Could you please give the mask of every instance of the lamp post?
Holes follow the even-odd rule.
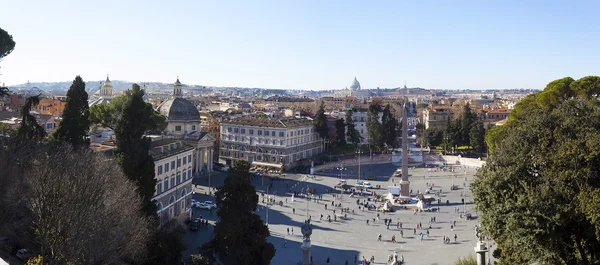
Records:
[[[358,180],[362,179],[361,178],[361,164],[360,160],[362,152],[363,151],[359,149],[355,152],[358,154]]]
[[[340,170],[340,180],[343,180],[343,170],[344,170],[348,169],[343,167],[343,163],[342,162],[341,166],[342,167],[336,168]]]

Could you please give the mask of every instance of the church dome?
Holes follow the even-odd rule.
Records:
[[[107,77],[100,89],[100,96],[103,97],[112,97],[113,95],[113,88],[112,83],[109,79],[108,74]]]
[[[192,103],[185,99],[176,97],[167,100],[158,106],[157,111],[166,117],[167,122],[178,121],[195,121],[200,122],[200,114],[198,110]]]
[[[352,83],[349,88],[349,89],[353,90],[357,90],[361,89],[361,88],[360,84],[356,78],[357,77],[355,77]]]

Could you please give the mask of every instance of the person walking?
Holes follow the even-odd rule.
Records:
[[[291,229],[291,233],[293,236],[294,233],[293,226]]]
[[[287,231],[288,236],[290,234],[290,230],[288,226]]]
[[[295,214],[295,208],[293,208],[293,214]]]
[[[457,235],[455,233],[454,238],[455,243],[457,240]]]
[[[329,264],[330,263],[330,259],[331,258],[327,257],[326,262],[326,264]]]

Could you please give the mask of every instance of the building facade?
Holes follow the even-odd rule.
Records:
[[[183,136],[195,133],[200,131],[200,114],[197,108],[189,101],[183,98],[182,85],[178,79],[174,84],[172,97],[162,103],[157,107],[157,111],[166,117],[168,124],[165,133],[169,135],[178,136]]]
[[[440,106],[430,106],[423,111],[423,121],[425,125],[425,129],[429,129],[431,128],[439,130],[443,130],[445,129],[450,118],[452,114],[450,107]]]
[[[299,165],[305,160],[323,152],[323,143],[316,132],[313,121],[309,119],[293,118],[278,119],[261,116],[247,116],[221,122],[221,134],[220,161],[230,166],[237,160],[246,160],[253,166],[285,170]]]
[[[155,193],[152,199],[156,201],[157,209],[157,213],[160,219],[162,225],[171,219],[185,216],[190,210],[192,190],[193,169],[194,146],[179,140],[166,139],[151,142],[151,154],[154,160],[155,166],[155,178],[157,181]]]

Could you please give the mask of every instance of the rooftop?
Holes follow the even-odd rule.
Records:
[[[155,161],[180,153],[186,152],[195,148],[194,146],[184,141],[176,139],[162,139],[151,142],[150,153]]]
[[[301,118],[287,118],[281,119],[271,118],[263,116],[245,116],[222,122],[223,125],[229,124],[230,125],[244,125],[261,127],[282,128],[292,128],[296,127],[312,125],[313,121],[309,119]]]

